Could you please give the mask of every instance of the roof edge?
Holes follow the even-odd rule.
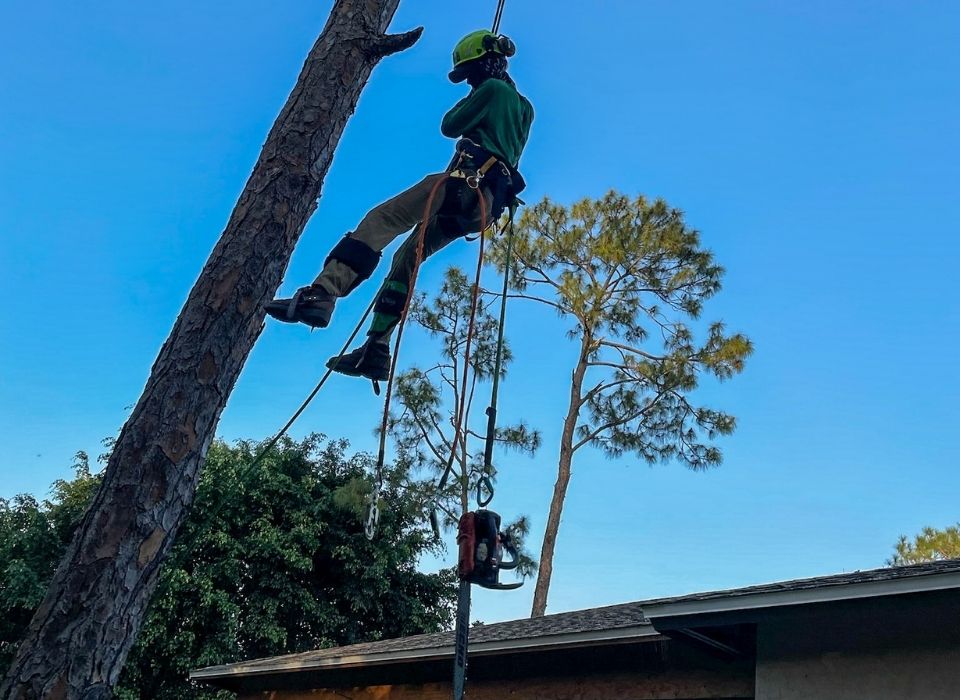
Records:
[[[261,662],[241,662],[193,670],[189,674],[190,680],[211,681],[292,672],[323,671],[452,658],[454,647],[452,643],[419,649],[349,655],[301,661],[282,656],[276,658],[275,662],[268,664]],[[489,655],[507,651],[512,652],[536,651],[555,648],[624,643],[649,637],[651,641],[666,638],[647,623],[610,630],[598,630],[560,634],[543,637],[471,643],[470,656]]]
[[[737,593],[735,588],[729,596],[719,596],[706,599],[672,600],[643,604],[644,615],[653,622],[668,617],[744,611],[787,606],[832,602],[886,596],[928,592],[960,588],[960,571],[882,580],[844,583],[840,585],[771,591],[759,591],[751,593]]]

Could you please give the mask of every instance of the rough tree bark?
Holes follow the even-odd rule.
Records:
[[[298,239],[313,210],[339,138],[375,65],[385,56],[414,45],[421,30],[395,35],[384,35],[400,0],[337,0],[323,31],[312,48],[293,91],[270,132],[251,175],[220,238],[203,269],[153,367],[143,393],[122,430],[105,471],[103,483],[56,572],[4,682],[0,696],[11,700],[108,699],[145,615],[158,572],[193,499],[199,470],[230,392],[263,326],[262,304],[276,292]]]

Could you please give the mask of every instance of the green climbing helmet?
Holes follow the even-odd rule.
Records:
[[[467,78],[467,64],[490,53],[497,53],[509,57],[514,55],[516,51],[515,45],[507,36],[497,35],[488,30],[479,30],[470,33],[461,39],[455,47],[452,55],[453,61],[453,70],[447,75],[452,82],[460,82]]]

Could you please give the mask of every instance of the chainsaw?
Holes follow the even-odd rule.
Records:
[[[500,531],[501,518],[499,514],[484,508],[473,512],[466,513],[459,519],[457,541],[459,548],[458,575],[461,580],[494,590],[512,590],[521,587],[523,582],[505,583],[499,583],[499,571],[516,569],[518,562],[518,554],[510,535]],[[504,553],[508,554],[510,558],[505,560]]]

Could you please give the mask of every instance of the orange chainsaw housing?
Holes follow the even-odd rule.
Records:
[[[457,543],[459,547],[458,566],[458,574],[461,579],[465,579],[472,574],[475,566],[476,532],[475,514],[471,511],[462,515],[458,524]]]

